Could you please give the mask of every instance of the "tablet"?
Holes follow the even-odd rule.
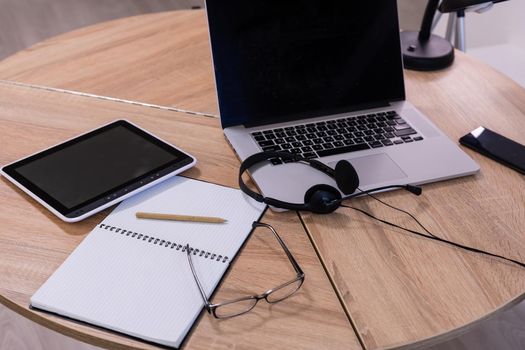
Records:
[[[1,172],[5,177],[64,221],[71,222],[79,221],[154,185],[195,165],[195,158],[124,119],[116,121],[3,167]]]

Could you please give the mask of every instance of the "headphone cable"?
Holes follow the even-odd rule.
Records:
[[[505,260],[520,266],[520,267],[525,268],[525,263],[519,261],[514,259],[510,258],[497,254],[485,251],[477,248],[471,247],[442,238],[433,234],[427,229],[411,214],[403,210],[386,203],[376,198],[372,195],[368,194],[373,198],[393,209],[400,211],[408,215],[414,219],[428,234],[424,234],[420,232],[410,229],[401,226],[385,220],[381,219],[366,211],[358,208],[343,204],[341,204],[341,207],[348,208],[352,209],[361,213],[373,219],[381,222],[388,225],[411,233],[425,238],[437,241],[444,243],[475,253],[482,254],[501,259]]]
[[[377,201],[386,206],[403,213],[407,215],[413,219],[428,235],[438,238],[438,237],[431,233],[414,215],[407,211],[400,208],[394,206],[382,200],[370,193],[366,193],[367,195]],[[365,192],[358,188],[356,189],[360,191]]]

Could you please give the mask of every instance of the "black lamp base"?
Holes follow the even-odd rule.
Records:
[[[454,60],[454,49],[450,42],[443,38],[435,35],[430,35],[430,37],[427,41],[422,43],[418,40],[419,32],[411,31],[404,31],[400,33],[401,35],[401,46],[405,68],[408,69],[423,71],[429,71],[443,69],[451,65]]]

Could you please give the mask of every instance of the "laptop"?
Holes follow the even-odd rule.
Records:
[[[283,1],[269,0],[206,0],[206,5],[221,123],[225,136],[241,160],[263,150],[286,151],[318,160],[332,167],[340,160],[348,160],[359,174],[361,190],[396,184],[422,184],[472,174],[480,167],[428,119],[405,99],[405,92],[396,0],[358,1],[334,0]],[[335,180],[301,162],[286,162],[276,158],[250,168],[250,174],[263,195],[294,203],[302,203],[307,189],[322,182],[336,187]]]

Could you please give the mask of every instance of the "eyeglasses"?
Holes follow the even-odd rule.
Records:
[[[188,259],[191,270],[201,295],[205,303],[206,310],[216,318],[223,319],[234,317],[244,314],[252,310],[260,299],[264,299],[271,304],[279,302],[289,297],[299,290],[303,283],[305,275],[295,259],[281,238],[273,227],[269,224],[254,222],[253,225],[254,228],[261,227],[269,229],[276,238],[285,252],[296,273],[296,277],[274,288],[270,289],[259,295],[251,295],[215,304],[213,304],[209,301],[197,276],[193,262],[191,257],[193,249],[187,244],[186,249]]]

